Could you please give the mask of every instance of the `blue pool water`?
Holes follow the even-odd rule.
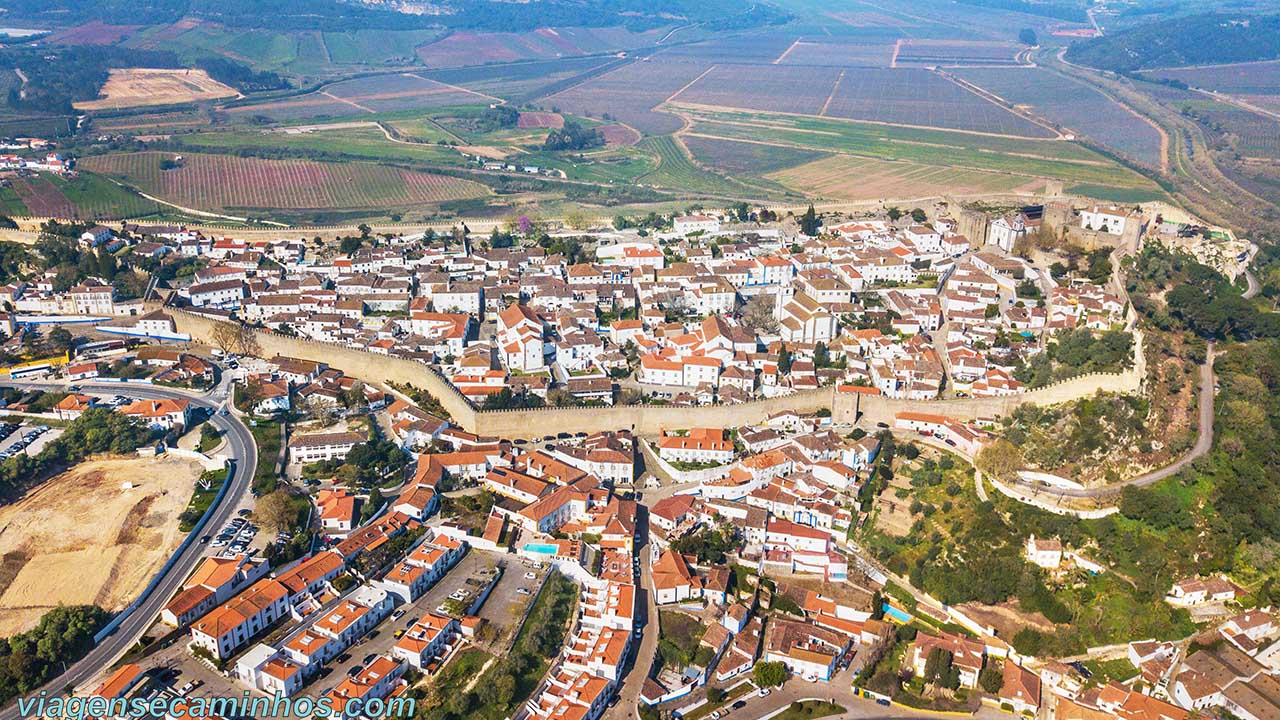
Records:
[[[525,551],[549,555],[554,555],[558,549],[556,545],[544,543],[529,543],[524,546]]]
[[[912,620],[912,616],[906,612],[900,609],[885,603],[883,606],[884,614],[904,624],[908,623]]]

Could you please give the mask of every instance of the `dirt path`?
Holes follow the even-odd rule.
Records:
[[[376,111],[355,102],[351,100],[334,95],[326,90],[321,90],[318,94],[328,97],[334,100],[351,106],[370,114],[376,114]]]
[[[802,44],[802,40],[798,38],[785,50],[776,58],[771,63],[775,65],[781,64],[790,53],[798,46]]]
[[[718,66],[713,64],[702,73],[669,96],[663,103],[659,103],[654,109],[656,109],[662,105],[674,101],[674,99],[715,69]]]
[[[842,69],[839,74],[828,97],[824,103],[818,115],[825,117],[830,105],[839,89],[842,82],[846,74],[846,70]]]

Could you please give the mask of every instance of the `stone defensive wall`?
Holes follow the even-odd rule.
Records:
[[[1024,403],[1056,404],[1091,395],[1099,391],[1127,393],[1140,391],[1144,374],[1140,367],[1120,373],[1093,373],[1072,378],[1035,390],[1002,397],[917,401],[840,392],[831,387],[735,405],[681,407],[650,405],[486,411],[476,409],[448,380],[424,362],[379,354],[339,345],[258,330],[254,333],[263,358],[280,355],[325,363],[371,384],[404,383],[420,387],[437,399],[456,425],[479,435],[512,438],[529,438],[564,432],[572,433],[627,429],[652,437],[665,429],[700,427],[731,427],[759,423],[771,415],[786,410],[809,414],[827,408],[837,422],[853,422],[858,411],[864,421],[892,424],[896,413],[907,411],[936,414],[964,421],[1005,416]],[[163,308],[173,316],[179,332],[190,335],[193,341],[210,344],[214,327],[221,321],[185,310]],[[162,308],[154,303],[148,310]]]

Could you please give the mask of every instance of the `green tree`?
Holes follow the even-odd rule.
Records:
[[[820,231],[820,223],[814,207],[811,203],[799,220],[799,226],[801,233],[810,237],[817,236]]]
[[[1019,31],[1018,40],[1021,44],[1031,47],[1038,45],[1038,39],[1037,34],[1033,28],[1024,28]]]
[[[785,664],[781,662],[757,662],[753,670],[753,676],[755,683],[759,686],[764,688],[781,686],[785,681],[787,676],[787,672]]]
[[[993,695],[999,692],[1003,684],[1003,676],[1002,669],[998,666],[996,660],[991,660],[983,669],[979,677],[979,684],[985,692]]]

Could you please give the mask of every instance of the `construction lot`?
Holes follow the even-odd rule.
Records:
[[[0,509],[0,635],[9,636],[33,627],[45,612],[60,604],[97,604],[109,610],[119,610],[133,600],[181,541],[177,518],[187,505],[194,482],[202,468],[196,461],[159,457],[92,458],[43,483],[17,502]]]

